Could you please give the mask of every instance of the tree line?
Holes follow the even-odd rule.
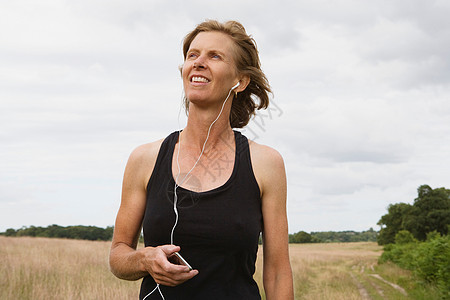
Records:
[[[37,226],[23,227],[17,230],[10,228],[0,235],[11,236],[15,236],[19,237],[24,236],[38,237],[61,238],[75,239],[92,240],[98,240],[107,241],[112,239],[113,231],[114,228],[111,226],[104,228],[93,226],[84,226],[80,225],[76,226],[69,226],[65,227],[54,224],[47,227],[35,227]]]
[[[39,227],[35,226],[23,227],[17,230],[12,228],[8,229],[0,235],[19,237],[24,236],[39,237],[60,238],[107,241],[112,239],[114,228],[113,226],[102,228],[94,226],[84,226],[80,225],[76,226],[69,226],[65,227],[54,224],[47,227]],[[371,228],[367,231],[360,232],[352,231],[347,231],[335,232],[331,231],[323,232],[314,232],[308,233],[301,231],[293,234],[289,234],[289,243],[317,243],[340,242],[376,241],[377,232]]]
[[[377,241],[377,236],[378,232],[371,228],[369,230],[360,232],[352,231],[334,231],[314,232],[308,233],[304,231],[300,231],[293,234],[289,234],[289,243],[322,243],[345,242],[365,242],[369,241],[373,242]]]

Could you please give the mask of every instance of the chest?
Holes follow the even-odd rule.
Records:
[[[200,156],[197,152],[193,151],[187,147],[180,149],[180,152],[176,146],[172,160],[172,176],[179,186],[194,192],[203,192],[215,189],[225,184],[232,175],[235,164],[235,152],[234,145],[221,145],[223,146],[213,148]]]
[[[229,182],[217,189],[210,191],[199,193],[192,192],[181,187],[177,189],[177,209],[179,218],[174,233],[174,243],[182,245],[183,249],[190,248],[202,248],[206,245],[212,249],[227,249],[231,246],[233,251],[239,249],[253,249],[262,227],[262,216],[260,202],[256,189],[250,189],[244,179],[237,184],[234,177]],[[167,188],[161,189],[156,194],[152,194],[148,199],[148,205],[146,213],[144,231],[149,239],[157,245],[166,243],[175,222],[175,216],[173,208],[174,194],[173,186],[168,181]]]

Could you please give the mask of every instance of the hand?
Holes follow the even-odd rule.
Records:
[[[143,249],[144,253],[144,257],[142,261],[144,267],[153,278],[156,283],[167,286],[176,286],[190,279],[198,274],[197,270],[190,271],[188,267],[184,265],[172,264],[169,259],[176,252],[180,251],[180,247],[172,245],[164,245],[153,248],[154,247],[147,247]]]

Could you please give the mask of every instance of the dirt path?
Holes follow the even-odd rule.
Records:
[[[354,275],[355,274],[350,273],[350,275],[358,288],[360,294],[363,300],[372,300],[368,292],[363,285]]]
[[[371,276],[376,278],[389,285],[404,295],[407,296],[407,292],[401,287],[393,283],[386,280],[379,275],[377,274],[368,274]]]
[[[371,286],[372,286],[383,299],[385,299],[384,291],[381,288],[381,287],[374,282],[370,281]]]
[[[366,265],[359,266],[359,274],[362,278],[362,280],[357,278],[358,277],[353,274],[357,272],[358,266],[356,265],[352,267],[352,271],[349,272],[352,279],[357,287],[362,298],[364,300],[372,299],[369,292],[364,285],[364,282],[372,287],[383,299],[387,299],[385,295],[386,294],[382,287],[369,278],[368,277],[376,278],[378,280],[388,285],[405,296],[408,296],[407,292],[400,286],[385,279],[378,274],[374,273],[366,273]],[[373,265],[368,267],[372,271],[374,271]]]

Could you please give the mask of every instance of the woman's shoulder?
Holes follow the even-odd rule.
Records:
[[[140,145],[133,150],[129,156],[125,170],[124,180],[129,179],[139,185],[145,188],[152,172],[154,168],[161,145],[164,139],[161,139],[156,141]]]
[[[130,159],[137,160],[145,160],[153,158],[157,159],[156,158],[155,156],[157,156],[161,145],[164,139],[160,139],[160,140],[155,141],[144,144],[138,146],[132,151],[130,155]]]
[[[278,182],[278,180],[285,178],[285,168],[283,159],[281,155],[278,151],[273,148],[266,145],[260,144],[249,140],[249,144],[251,160],[254,175],[260,187],[262,195],[271,186],[273,182]]]
[[[249,141],[249,146],[252,159],[252,162],[255,163],[263,162],[265,165],[268,164],[270,165],[275,164],[283,164],[283,159],[281,154],[275,149],[269,146],[257,143],[257,142],[250,140]]]
[[[127,167],[136,172],[140,170],[147,172],[153,170],[154,165],[155,165],[159,150],[164,139],[161,139],[156,141],[144,144],[138,146],[132,151],[130,155],[127,163]]]

